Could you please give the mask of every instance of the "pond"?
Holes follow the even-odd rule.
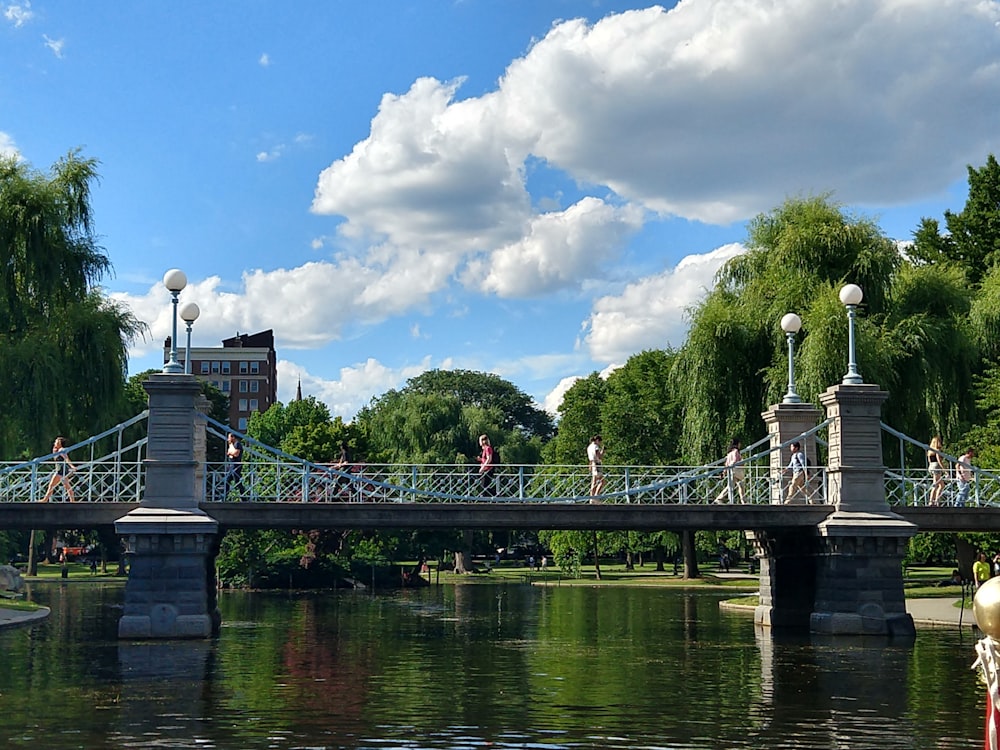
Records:
[[[975,638],[969,629],[920,629],[915,644],[891,645],[883,640],[773,637],[746,614],[720,609],[718,594],[651,588],[479,584],[384,593],[334,592],[308,595],[224,593],[219,597],[224,625],[217,640],[178,642],[118,642],[115,631],[124,591],[123,586],[74,583],[32,585],[31,598],[53,608],[44,624],[0,632],[0,746],[7,748],[442,748],[644,748],[981,748],[984,693],[973,670]]]

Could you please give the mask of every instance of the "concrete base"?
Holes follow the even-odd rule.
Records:
[[[125,639],[161,639],[206,638],[218,632],[221,620],[216,604],[214,565],[217,523],[203,512],[139,508],[116,522],[116,531],[125,538],[130,559],[129,577],[126,585],[124,613],[119,622],[119,637]]]
[[[837,511],[819,525],[820,547],[817,557],[815,599],[814,610],[810,618],[810,630],[816,633],[838,635],[886,635],[896,637],[916,637],[912,618],[906,611],[901,568],[908,541],[917,528],[893,513],[856,513]]]

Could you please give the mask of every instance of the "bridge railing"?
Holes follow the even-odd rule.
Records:
[[[908,453],[925,457],[930,446],[906,435],[883,423],[882,428],[884,435],[899,442],[899,467],[887,468],[885,475],[885,486],[887,502],[891,505],[908,506],[920,506],[931,505],[930,496],[934,480],[924,463],[917,466],[907,465],[906,458]],[[1000,473],[992,470],[971,465],[972,479],[965,505],[981,507],[1000,505]],[[954,506],[959,503],[959,483],[954,469],[959,457],[938,450],[948,465],[944,472],[944,488],[937,505]]]
[[[147,439],[144,434],[136,438],[131,428],[138,426],[148,418],[148,411],[142,413],[104,432],[67,447],[64,451],[76,468],[68,477],[76,502],[139,502],[144,491],[144,462]],[[42,500],[61,462],[55,460],[56,454],[52,453],[28,461],[0,463],[0,502],[29,502]],[[58,483],[50,500],[58,502],[69,499],[64,487]]]

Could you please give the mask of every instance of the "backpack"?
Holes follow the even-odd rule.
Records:
[[[492,459],[490,465],[495,466],[499,465],[501,462],[499,450],[498,446],[492,446]]]

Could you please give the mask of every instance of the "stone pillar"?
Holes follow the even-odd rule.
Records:
[[[808,628],[814,607],[814,586],[816,570],[817,539],[815,535],[801,530],[783,532],[747,531],[746,536],[753,545],[760,563],[759,603],[755,610],[754,618],[755,624],[774,628],[804,631]]]
[[[915,635],[912,618],[906,611],[903,593],[902,564],[908,540],[918,528],[891,512],[885,497],[880,418],[881,406],[889,394],[870,384],[832,386],[820,398],[831,420],[829,434],[828,500],[836,509],[818,528],[820,549],[817,556],[814,610],[809,623],[813,632],[833,634],[873,634],[911,637]]]
[[[767,426],[772,450],[770,457],[770,476],[777,479],[783,476],[783,472],[790,459],[790,449],[786,446],[778,450],[781,445],[814,428],[820,420],[821,411],[809,403],[790,404],[779,403],[761,414]],[[817,462],[817,454],[815,437],[811,435],[803,440],[802,449],[809,466],[815,466]],[[783,488],[782,482],[776,481],[771,484],[771,504],[781,504],[784,499],[782,492]]]
[[[200,509],[198,504],[200,485],[196,479],[196,402],[201,389],[192,375],[155,374],[144,383],[149,399],[148,437],[144,494],[139,507],[115,522],[116,532],[125,538],[130,567],[126,588],[124,613],[119,622],[119,638],[190,638],[207,637],[217,632],[220,623],[214,581],[214,558],[217,547],[218,523]]]

